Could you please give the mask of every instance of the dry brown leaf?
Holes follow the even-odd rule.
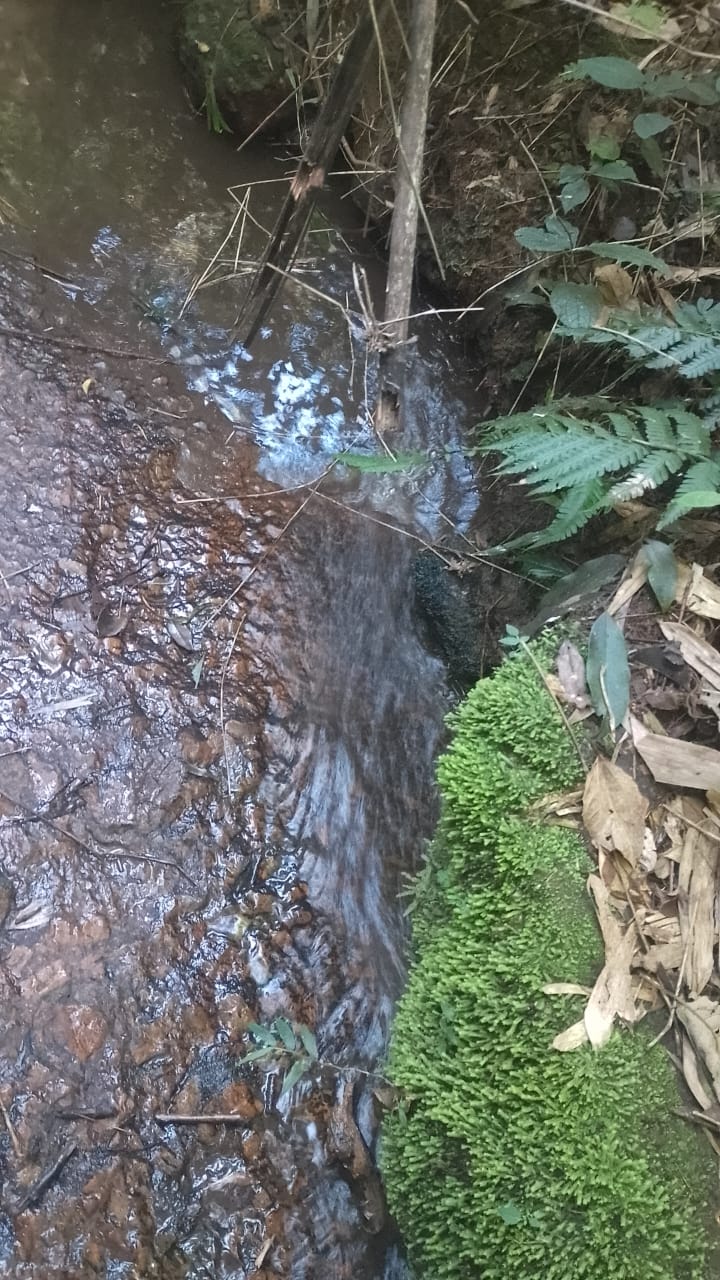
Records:
[[[720,277],[720,266],[709,266],[699,268],[677,267],[669,268],[669,278],[678,283],[684,283],[695,282],[705,278]]]
[[[689,610],[699,616],[720,620],[720,587],[707,578],[701,566],[695,562],[692,566],[679,562],[675,599],[686,606]]]
[[[720,654],[706,641],[685,624],[662,621],[659,624],[666,639],[677,644],[684,659],[711,687],[720,690]]]
[[[644,873],[648,874],[655,871],[658,858],[657,850],[654,836],[650,827],[647,826],[644,828],[642,852],[638,864],[638,869]]]
[[[699,996],[694,999],[679,1003],[677,1007],[677,1018],[687,1031],[700,1064],[706,1071],[713,1088],[716,1098],[720,1098],[720,1006],[708,996]]]
[[[593,897],[605,946],[606,962],[596,982],[585,1010],[583,1019],[589,1041],[595,1049],[601,1048],[609,1040],[616,1015],[630,1024],[638,1020],[646,1013],[636,1002],[630,964],[637,946],[637,935],[633,923],[627,928],[612,909],[608,892],[601,878],[592,874],[588,879],[588,887]]]
[[[656,973],[661,968],[668,972],[679,969],[683,959],[684,947],[682,941],[678,940],[674,942],[650,946],[647,952],[642,953],[638,963],[643,970],[650,973]]]
[[[676,915],[669,915],[663,912],[648,912],[642,922],[642,928],[645,936],[659,945],[681,945],[681,938],[679,921]]]
[[[680,861],[678,907],[681,935],[686,953],[684,975],[691,995],[700,995],[712,976],[715,938],[714,908],[718,863],[720,848],[717,838],[709,838],[705,831],[696,829],[708,822],[700,802],[689,797],[677,800],[684,818],[694,824],[686,829]]]
[[[672,864],[669,858],[664,855],[660,855],[657,860],[654,870],[654,874],[658,879],[663,880],[669,879],[672,871]]]
[[[607,262],[595,267],[593,273],[598,284],[604,302],[612,307],[624,307],[633,297],[634,284],[633,279],[629,272],[615,263]]]
[[[720,789],[720,751],[682,740],[651,733],[632,715],[630,719],[635,747],[656,781],[675,787],[699,790]]]
[[[702,1110],[710,1110],[714,1102],[703,1078],[705,1074],[701,1069],[694,1049],[687,1035],[682,1036],[682,1071],[689,1090]]]
[[[581,709],[590,705],[586,683],[584,659],[575,645],[566,640],[562,643],[558,652],[557,663],[558,676],[562,691],[560,695],[563,701]]]
[[[591,989],[576,983],[559,982],[545,984],[542,989],[543,993],[548,995],[579,996],[588,997],[591,993]]]
[[[620,583],[612,599],[608,605],[606,611],[613,616],[634,597],[647,581],[648,565],[647,560],[641,557],[638,553]]]
[[[583,821],[592,842],[596,848],[621,853],[634,869],[643,854],[646,815],[648,810],[648,804],[634,781],[626,772],[603,757],[598,755],[586,779],[583,801]]]
[[[557,1035],[552,1042],[551,1048],[561,1052],[567,1052],[576,1050],[586,1043],[588,1039],[584,1021],[579,1021]]]

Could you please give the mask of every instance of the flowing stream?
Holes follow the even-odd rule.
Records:
[[[15,207],[15,220],[0,227],[0,571],[0,994],[4,1025],[0,1053],[0,1266],[17,1279],[281,1276],[293,1280],[372,1280],[405,1274],[372,1165],[380,1107],[371,1071],[381,1062],[404,969],[403,873],[415,867],[434,822],[433,765],[449,700],[442,664],[428,652],[413,600],[413,538],[435,538],[473,514],[475,498],[459,444],[477,404],[459,352],[430,325],[418,334],[422,354],[404,447],[435,452],[429,472],[371,476],[337,465],[316,489],[298,487],[320,478],[341,451],[376,448],[364,406],[372,385],[353,307],[352,262],[362,265],[379,299],[383,271],[361,235],[362,221],[347,196],[325,194],[300,271],[250,354],[232,336],[246,263],[257,257],[295,162],[285,147],[245,148],[210,134],[185,99],[172,49],[173,7],[133,0],[4,0],[0,33],[0,195]],[[325,1066],[280,1095],[289,1060],[244,1065],[250,1020],[266,1025],[281,1014],[315,1033]],[[183,303],[241,212],[213,270],[214,283]],[[234,1124],[158,1122],[167,1115],[233,1114]]]

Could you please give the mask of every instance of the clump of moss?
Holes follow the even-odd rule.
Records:
[[[289,86],[287,75],[289,47],[283,40],[284,26],[297,16],[300,6],[290,0],[267,11],[248,0],[182,0],[178,37],[179,55],[188,75],[193,96],[206,111],[210,127],[217,131],[231,126],[239,131],[252,130],[287,97]],[[284,127],[288,116],[282,114],[273,121],[279,129]]]
[[[644,1032],[616,1031],[605,1050],[560,1053],[549,1048],[556,1034],[581,1015],[581,1003],[542,994],[548,981],[591,982],[601,965],[601,944],[583,882],[590,865],[583,844],[573,832],[536,824],[522,816],[533,799],[578,780],[578,766],[564,727],[531,664],[520,656],[477,684],[453,719],[454,741],[438,768],[444,808],[428,874],[416,912],[416,957],[395,1022],[390,1073],[408,1101],[385,1124],[381,1156],[390,1207],[399,1222],[420,1280],[637,1280],[696,1280],[716,1273],[707,1262],[713,1167],[702,1138],[671,1114],[679,1101],[672,1066]]]

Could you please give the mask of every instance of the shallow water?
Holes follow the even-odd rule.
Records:
[[[403,1274],[359,1130],[372,1148],[380,1112],[369,1076],[328,1067],[280,1098],[281,1063],[244,1065],[249,1021],[268,1023],[279,1014],[313,1029],[326,1062],[370,1072],[381,1062],[404,967],[403,873],[415,866],[434,821],[433,765],[448,699],[441,663],[427,651],[413,603],[412,566],[418,543],[394,529],[427,539],[470,517],[475,499],[458,442],[476,407],[457,350],[425,329],[404,447],[437,451],[423,475],[366,476],[337,466],[316,493],[296,486],[322,475],[340,450],[375,448],[364,405],[373,381],[354,315],[292,283],[251,354],[231,337],[244,280],[225,280],[184,302],[232,223],[248,182],[252,218],[271,224],[294,159],[279,148],[242,151],[208,133],[183,96],[171,46],[172,7],[103,0],[5,0],[1,36],[3,150],[0,193],[16,207],[16,222],[0,228],[1,328],[44,335],[32,343],[6,336],[0,358],[3,467],[0,477],[0,753],[0,826],[0,984],[7,1031],[0,1044],[0,1097],[13,1129],[0,1132],[0,1255],[6,1275],[21,1278],[282,1276],[298,1280],[376,1279]],[[338,303],[352,297],[352,262],[363,264],[378,296],[383,279],[349,200],[327,194],[299,278]],[[262,233],[248,218],[242,243],[228,242],[226,275],[258,253]],[[160,1124],[156,1115],[234,1112],[238,1124]],[[342,1088],[354,1081],[354,1121]]]

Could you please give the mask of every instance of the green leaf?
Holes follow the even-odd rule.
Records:
[[[610,162],[593,162],[589,171],[601,181],[637,181],[637,176],[632,166],[621,158]]]
[[[385,474],[405,471],[414,466],[421,465],[428,465],[429,461],[427,454],[416,452],[398,453],[396,457],[379,454],[366,454],[347,452],[335,455],[335,461],[361,472],[375,474]]]
[[[608,88],[625,90],[644,89],[647,77],[634,63],[627,59],[611,56],[600,56],[598,57],[581,59],[566,68],[562,75],[567,79],[576,80],[589,78],[596,83]]]
[[[553,214],[545,220],[544,228],[532,227],[520,227],[515,232],[515,237],[522,246],[534,252],[548,253],[565,251],[573,249],[578,241],[579,229],[569,222]]]
[[[712,508],[720,505],[720,491],[714,490],[697,490],[682,494],[672,500],[662,517],[658,522],[657,528],[661,529],[672,523],[691,510]]]
[[[284,1082],[279,1097],[282,1097],[290,1091],[306,1072],[309,1065],[307,1059],[302,1058],[293,1063],[285,1077]]]
[[[247,1029],[256,1041],[267,1047],[274,1048],[276,1043],[276,1036],[272,1029],[255,1022],[248,1023]]]
[[[657,540],[650,540],[641,548],[641,553],[648,566],[648,582],[663,612],[667,610],[674,601],[678,574],[678,565],[673,549],[667,544]]]
[[[635,134],[642,139],[647,139],[663,132],[673,125],[673,119],[660,113],[640,113],[634,118],[633,127]]]
[[[645,89],[651,97],[662,98],[670,97],[697,105],[710,106],[716,105],[720,100],[720,94],[714,77],[710,75],[704,76],[687,76],[679,71],[664,73],[646,75]]]
[[[563,163],[558,170],[558,181],[562,184],[566,183],[576,178],[584,175],[585,171],[584,166],[570,163]]]
[[[582,332],[593,326],[601,312],[603,301],[599,290],[590,285],[574,284],[561,284],[554,287],[549,298],[550,305],[559,322],[568,329],[577,332]]]
[[[505,1224],[512,1226],[520,1224],[523,1220],[524,1216],[523,1212],[517,1205],[512,1202],[508,1202],[498,1207],[497,1212]]]
[[[608,613],[604,612],[595,621],[590,631],[586,669],[587,682],[597,715],[608,718],[611,732],[622,722],[628,709],[630,677],[625,638],[620,628]]]
[[[653,175],[661,179],[665,178],[666,166],[665,159],[658,143],[654,137],[644,139],[641,143],[640,148],[641,155]]]
[[[592,242],[584,248],[598,256],[614,261],[652,269],[665,276],[671,274],[671,270],[661,257],[639,246],[629,244],[622,242]]]
[[[628,29],[627,33],[628,37],[644,39],[653,36],[660,36],[666,20],[666,13],[660,6],[653,3],[616,3],[611,6],[610,17],[628,22],[642,28],[647,32],[646,36]]]
[[[302,1023],[298,1028],[298,1033],[303,1046],[311,1059],[317,1060],[319,1056],[317,1042],[316,1038],[311,1029]]]
[[[608,135],[599,135],[589,140],[588,148],[592,157],[602,161],[612,161],[618,159],[621,153],[620,146],[616,138]]]
[[[262,1047],[250,1051],[238,1059],[239,1064],[244,1064],[270,1057],[274,1053],[274,1048],[266,1047]]]
[[[297,1046],[297,1038],[294,1031],[288,1020],[283,1017],[279,1017],[273,1023],[273,1028],[285,1048],[289,1051],[294,1051]]]
[[[566,181],[560,192],[560,199],[565,213],[576,207],[583,204],[590,194],[590,186],[585,176],[579,176]]]

